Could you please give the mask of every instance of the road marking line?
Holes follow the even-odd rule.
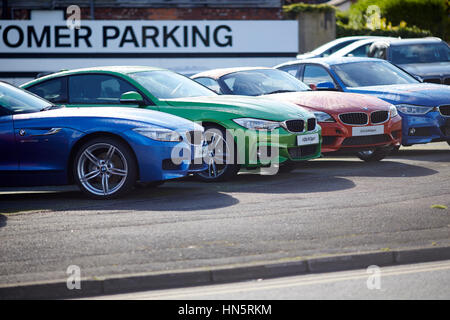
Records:
[[[310,285],[342,281],[363,279],[369,276],[364,269],[356,271],[341,271],[349,275],[327,275],[313,274],[301,276],[292,276],[295,277],[300,277],[300,279],[267,279],[265,283],[243,282],[219,285],[225,288],[218,288],[213,284],[214,288],[208,288],[207,286],[177,289],[170,290],[184,291],[184,293],[179,292],[175,293],[170,292],[164,293],[138,293],[108,296],[104,298],[93,298],[97,299],[186,299],[186,297],[233,293],[247,291],[253,291]],[[382,269],[382,277],[402,275],[414,273],[429,272],[443,270],[450,270],[450,260],[443,263],[435,263],[431,265],[411,266],[392,266],[384,267],[390,269],[395,268],[394,270],[388,271]],[[241,287],[237,288],[226,288],[227,286],[233,286],[237,284]],[[312,279],[304,279],[305,276]],[[205,290],[201,292],[194,292],[200,290]],[[313,279],[318,277],[321,279]]]

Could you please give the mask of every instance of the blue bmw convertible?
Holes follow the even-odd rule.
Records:
[[[0,82],[0,186],[24,186],[77,184],[83,192],[94,198],[105,199],[114,198],[131,190],[137,181],[144,183],[166,180],[185,176],[190,171],[205,169],[201,161],[193,158],[201,158],[203,127],[181,118],[156,111],[127,108],[97,108],[69,109],[54,106],[49,102],[29,93],[5,83]]]
[[[406,146],[431,142],[446,141],[450,143],[450,86],[436,84],[422,83],[417,79],[401,69],[386,61],[373,58],[337,58],[330,57],[313,59],[293,61],[276,66],[276,68],[290,73],[309,85],[319,90],[335,90],[373,95],[395,105],[402,118],[402,145]]]

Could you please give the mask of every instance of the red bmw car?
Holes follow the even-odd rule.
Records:
[[[191,77],[198,82],[221,94],[228,94],[254,96],[262,96],[294,103],[314,113],[322,129],[323,140],[322,147],[322,153],[334,152],[338,151],[354,153],[361,159],[365,161],[380,161],[388,155],[394,147],[400,146],[401,138],[401,118],[393,105],[375,97],[358,94],[327,91],[315,91],[299,80],[285,72],[270,68],[228,68],[213,70],[197,74]]]

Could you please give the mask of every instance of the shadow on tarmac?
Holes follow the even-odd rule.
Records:
[[[5,227],[7,223],[7,217],[4,215],[0,214],[0,228]]]
[[[409,149],[404,147],[398,151],[391,154],[388,159],[406,159],[418,161],[441,162],[450,162],[450,146],[448,150],[437,149],[439,150],[425,149]]]
[[[228,194],[234,192],[278,194],[302,194],[339,191],[354,188],[355,184],[350,178],[355,177],[420,177],[436,174],[437,171],[424,167],[388,160],[372,163],[368,163],[358,160],[324,159],[299,163],[291,173],[280,173],[276,175],[265,175],[242,173],[231,181],[214,183],[201,183],[190,177],[167,183],[159,188],[138,188],[128,195],[119,199],[111,200],[91,200],[75,188],[62,187],[60,192],[54,187],[49,191],[37,189],[12,193],[4,193],[5,188],[0,189],[0,213],[5,214],[27,212],[60,211],[76,210],[85,211],[107,210],[142,211],[179,211],[210,210],[228,207],[238,204],[239,200]],[[0,218],[0,226],[7,223]]]

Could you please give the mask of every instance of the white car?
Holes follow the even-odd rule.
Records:
[[[324,57],[328,56],[349,45],[357,41],[368,39],[374,39],[378,40],[385,37],[371,36],[351,36],[349,37],[344,37],[336,39],[325,44],[317,48],[310,52],[302,54],[299,54],[295,57],[298,59],[304,59],[313,58]]]
[[[399,38],[387,37],[374,37],[376,38],[365,39],[356,41],[349,45],[331,54],[332,57],[367,57],[371,46],[373,43],[382,40],[394,40]]]

